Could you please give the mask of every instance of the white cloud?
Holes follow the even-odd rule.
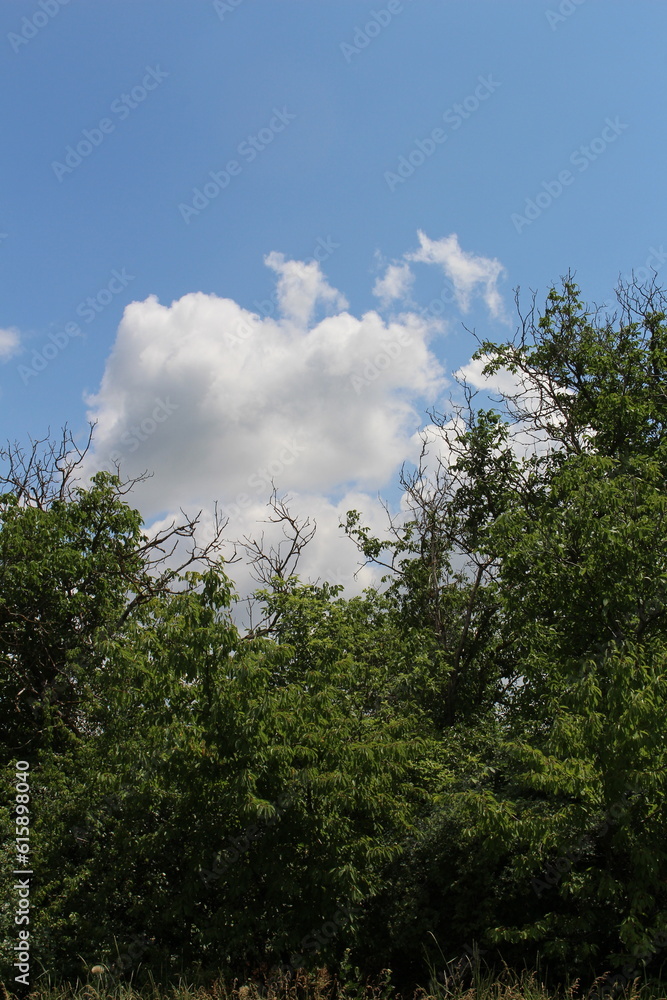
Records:
[[[368,587],[380,584],[380,577],[387,571],[366,563],[352,539],[346,536],[341,524],[345,522],[347,511],[355,509],[361,512],[361,524],[368,527],[372,535],[382,538],[388,537],[388,520],[385,510],[375,496],[352,489],[335,501],[318,494],[290,492],[287,497],[289,513],[303,522],[309,517],[311,526],[317,527],[314,536],[305,548],[295,570],[303,582],[326,582],[343,585],[345,597],[359,595]],[[257,540],[265,552],[281,543],[288,545],[281,525],[271,523],[272,512],[266,503],[256,499],[251,506],[231,517],[223,536],[230,541],[223,554],[226,559],[236,554],[242,558],[228,566],[227,571],[233,581],[235,592],[242,601],[235,607],[234,618],[241,627],[258,623],[259,608],[255,610],[252,621],[248,615],[247,598],[261,586],[253,572],[243,546],[244,538]],[[214,528],[213,510],[209,508],[202,512],[198,533],[199,543],[205,543],[213,538]],[[148,530],[151,535],[169,527],[178,516],[170,514],[152,523]],[[176,565],[178,552],[168,562]]]
[[[274,478],[277,488],[309,500],[309,510],[321,510],[324,521],[310,549],[335,568],[337,545],[347,546],[349,554],[340,564],[349,575],[356,565],[356,548],[338,533],[337,498],[390,485],[410,448],[420,409],[436,402],[445,385],[442,368],[428,346],[437,325],[410,313],[387,323],[373,310],[357,318],[345,310],[345,299],[327,283],[317,264],[304,264],[272,254],[265,261],[278,275],[278,317],[261,318],[229,299],[193,292],[165,307],[154,297],[127,305],[98,392],[88,397],[89,419],[98,422],[86,472],[120,460],[122,474],[133,477],[148,469],[154,476],[136,488],[134,496],[147,519],[180,509],[210,508],[217,499],[230,517],[228,536],[235,537],[263,511]],[[312,321],[316,306],[321,303],[344,311]],[[326,576],[326,565],[319,565],[318,574]]]
[[[527,413],[537,413],[544,404],[536,382],[529,382],[519,375],[502,368],[491,375],[484,375],[483,370],[489,359],[485,354],[478,358],[472,359],[455,373],[457,377],[465,379],[473,388],[492,394],[496,397],[517,398],[522,409]],[[543,454],[556,447],[550,434],[543,430],[535,429],[530,421],[526,422],[511,422],[511,446],[517,457],[523,458],[536,454]],[[563,422],[564,417],[554,412],[550,419],[557,424]],[[495,404],[497,409],[503,410],[502,404]]]
[[[289,493],[288,502],[289,512],[303,522],[307,517],[316,528],[314,537],[304,550],[298,565],[298,572],[302,579],[321,580],[344,585],[347,594],[358,594],[378,580],[381,574],[372,565],[363,566],[364,561],[352,539],[347,537],[341,525],[346,519],[347,510],[360,510],[363,524],[371,529],[371,533],[384,537],[387,530],[387,517],[377,498],[359,490],[350,490],[337,500],[332,500],[316,493]],[[270,523],[268,519],[272,512],[259,501],[233,521],[236,539],[246,537],[258,539],[264,534],[263,550],[268,550],[269,545],[276,545],[284,539],[281,526]],[[253,589],[250,568],[241,565],[235,577],[240,592],[248,593]]]
[[[20,333],[14,326],[8,328],[0,329],[0,361],[7,361],[19,351],[20,347]]]
[[[377,279],[373,288],[373,295],[379,298],[384,306],[397,299],[405,299],[408,295],[414,281],[414,276],[408,264],[391,264],[387,267],[384,277]]]
[[[445,275],[453,283],[458,305],[464,311],[469,311],[472,294],[479,290],[486,305],[494,318],[505,321],[505,312],[503,300],[498,288],[498,281],[506,272],[500,261],[466,252],[460,247],[457,234],[452,234],[439,240],[432,240],[419,230],[420,249],[404,255],[406,260],[442,266]]]
[[[540,380],[534,374],[531,380],[514,373],[504,368],[498,369],[495,373],[487,375],[482,372],[490,359],[485,354],[478,358],[472,359],[455,373],[457,377],[465,379],[474,388],[506,398],[516,397],[522,408],[530,413],[535,413],[544,405],[544,401],[553,389],[546,378],[542,379],[544,392],[539,391]],[[559,391],[564,394],[572,394],[575,390],[562,388]],[[557,414],[553,414],[553,420],[563,419]]]
[[[329,305],[333,308],[344,309],[348,304],[344,296],[330,286],[322,274],[318,263],[314,262],[309,263],[293,260],[286,261],[282,253],[273,252],[265,257],[265,263],[278,274],[277,290],[279,307],[283,316],[304,327],[312,318],[318,303]]]
[[[395,485],[400,464],[418,457],[417,429],[424,409],[438,404],[448,383],[430,345],[442,324],[426,310],[424,317],[408,311],[385,321],[374,309],[358,317],[349,313],[346,298],[328,283],[318,264],[287,260],[280,253],[270,253],[264,261],[276,274],[278,308],[275,316],[261,317],[229,299],[194,291],[165,306],[155,296],[127,305],[97,393],[87,397],[90,419],[96,421],[94,452],[87,457],[86,473],[119,460],[123,476],[136,476],[148,469],[154,476],[136,487],[131,498],[154,529],[182,509],[191,514],[203,508],[202,541],[211,530],[213,501],[230,520],[224,535],[232,540],[266,531],[269,544],[274,527],[257,523],[266,518],[273,480],[279,492],[291,495],[293,512],[316,519],[318,530],[299,567],[302,576],[343,582],[348,593],[358,592],[377,578],[369,567],[353,580],[360,555],[338,526],[348,508],[356,507],[376,534],[385,532],[386,514],[374,494]],[[408,264],[394,264],[375,285],[380,298],[396,297],[409,291],[412,276]],[[254,589],[247,569],[238,564],[230,570],[242,595]],[[472,294],[481,279],[464,281],[459,275],[457,287]],[[422,252],[447,242],[433,243],[421,234]],[[467,260],[453,236],[458,254]]]
[[[506,369],[500,369],[492,375],[484,375],[482,371],[491,358],[484,355],[478,358],[470,360],[455,373],[457,377],[463,378],[474,388],[491,393],[500,394],[508,396],[518,394],[522,389],[522,383],[519,377]]]

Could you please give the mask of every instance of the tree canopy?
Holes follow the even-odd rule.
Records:
[[[120,476],[100,473],[85,487],[73,480],[80,459],[66,440],[42,459],[8,447],[0,507],[0,650],[5,862],[12,863],[12,769],[17,757],[30,760],[35,872],[31,936],[43,967],[73,979],[98,961],[117,976],[235,973],[323,965],[371,974],[388,967],[406,990],[479,952],[491,965],[542,965],[554,983],[612,972],[618,984],[643,974],[658,979],[667,942],[667,732],[667,489],[667,326],[664,294],[655,286],[620,286],[614,315],[587,306],[570,274],[537,311],[534,303],[506,344],[480,340],[475,359],[508,390],[480,404],[467,383],[449,414],[433,414],[418,468],[401,473],[408,513],[392,519],[387,537],[373,537],[359,511],[349,511],[344,527],[363,558],[383,569],[382,585],[346,599],[338,586],[302,582],[293,559],[310,537],[284,508],[273,506],[295,531],[287,559],[250,547],[262,567],[261,626],[244,632],[235,622],[229,568],[220,547],[225,525],[205,550],[195,545],[196,518],[149,539]],[[8,898],[0,910],[2,978],[11,977],[13,918]],[[166,557],[180,537],[193,541],[188,557],[174,569]]]

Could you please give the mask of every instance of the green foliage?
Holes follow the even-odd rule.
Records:
[[[387,539],[374,538],[354,510],[344,525],[365,559],[383,567],[382,588],[345,600],[338,586],[303,584],[284,567],[258,593],[267,625],[244,635],[234,622],[232,589],[221,560],[184,572],[156,570],[155,544],[142,534],[141,515],[126,503],[117,478],[99,474],[90,486],[31,505],[19,488],[5,492],[0,511],[0,647],[4,861],[12,864],[11,766],[18,756],[31,760],[32,843],[40,874],[33,887],[32,941],[45,966],[72,980],[99,962],[118,980],[216,974],[328,965],[361,976],[391,968],[406,991],[441,969],[464,968],[466,956],[483,954],[490,968],[544,964],[551,984],[614,970],[623,981],[659,976],[667,940],[667,829],[666,448],[667,328],[661,293],[653,289],[619,289],[620,316],[589,311],[569,275],[538,318],[531,311],[513,342],[479,345],[487,373],[509,372],[517,383],[493,408],[463,408],[439,422],[443,459],[402,477],[409,508]],[[0,906],[2,976],[9,979],[13,930],[11,897]]]
[[[110,477],[100,472],[90,490],[77,489],[75,501],[57,500],[47,509],[19,505],[15,494],[0,496],[0,714],[6,748],[25,755],[38,748],[42,739],[50,739],[58,722],[76,729],[77,686],[98,660],[96,638],[100,632],[118,627],[129,592],[138,590],[145,575],[141,549],[141,517],[119,498]]]
[[[480,344],[489,376],[503,369],[515,375],[518,388],[504,397],[502,413],[480,410],[471,412],[462,431],[459,420],[440,424],[450,458],[446,474],[433,480],[429,493],[414,479],[407,490],[419,515],[380,548],[351,521],[347,524],[365,554],[398,571],[392,589],[400,611],[427,606],[436,611],[422,617],[457,700],[437,722],[459,732],[496,733],[479,762],[480,780],[464,791],[451,785],[438,796],[439,827],[408,848],[389,876],[383,904],[392,915],[374,926],[374,935],[388,940],[387,962],[414,952],[429,928],[447,947],[452,961],[473,940],[517,965],[547,958],[552,976],[562,980],[573,967],[592,978],[601,966],[642,974],[645,964],[656,971],[667,921],[667,859],[659,830],[664,828],[665,661],[665,567],[664,406],[666,326],[656,291],[620,290],[621,323],[590,316],[570,278],[560,294],[553,289],[537,324],[531,315],[516,341],[503,345]],[[446,557],[427,562],[433,534]],[[464,612],[450,627],[453,589]],[[407,574],[400,560],[407,551],[415,564]],[[467,714],[475,704],[479,707],[491,705],[491,714]],[[450,568],[458,563],[464,567],[453,581]]]

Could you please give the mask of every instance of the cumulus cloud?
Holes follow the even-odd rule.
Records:
[[[375,578],[370,567],[354,578],[360,556],[338,526],[348,508],[357,507],[375,532],[384,532],[386,513],[374,495],[395,485],[401,463],[418,458],[417,430],[424,410],[437,405],[449,383],[430,346],[442,324],[425,309],[422,315],[407,311],[386,321],[374,310],[353,316],[343,295],[328,282],[317,263],[288,260],[280,253],[270,253],[264,262],[276,275],[277,314],[263,317],[228,298],[194,291],[165,306],[154,296],[127,305],[98,390],[87,398],[89,419],[96,422],[93,452],[87,456],[86,474],[119,463],[123,476],[134,477],[149,469],[153,476],[136,487],[132,498],[154,530],[181,508],[189,513],[203,508],[202,541],[212,526],[214,500],[229,522],[225,535],[233,539],[266,531],[269,545],[277,526],[263,524],[272,487],[292,496],[294,513],[316,519],[318,530],[302,559],[301,575],[344,583],[348,592],[358,592]],[[384,301],[408,293],[412,275],[407,264],[391,264],[374,289]],[[247,570],[238,565],[232,573],[242,594],[254,589]],[[472,295],[480,282],[459,280],[459,287]],[[420,234],[423,252],[438,245]]]
[[[480,390],[505,396],[512,396],[522,391],[523,386],[520,378],[506,369],[500,369],[492,375],[483,375],[483,370],[490,359],[485,354],[478,358],[470,360],[455,373],[457,377],[464,379],[473,387]]]
[[[508,398],[516,397],[525,411],[535,414],[543,405],[543,400],[553,390],[545,376],[543,380],[543,393],[538,388],[539,383],[535,375],[529,380],[517,373],[501,368],[491,375],[484,373],[484,369],[489,360],[488,356],[483,355],[478,358],[472,359],[455,373],[457,377],[465,379],[474,388]],[[575,390],[560,388],[561,393],[572,394]],[[557,420],[561,419],[558,414],[552,414],[552,419]]]
[[[505,312],[503,300],[497,284],[506,271],[498,260],[488,258],[465,251],[460,247],[457,234],[452,234],[439,240],[431,240],[423,231],[418,231],[420,246],[418,250],[404,255],[406,260],[423,263],[439,265],[448,279],[452,282],[459,307],[465,312],[469,311],[472,295],[477,292],[481,295],[491,314],[496,319],[505,321]]]
[[[124,476],[136,476],[148,469],[154,476],[136,488],[136,501],[147,518],[162,517],[180,508],[209,507],[217,499],[230,521],[229,534],[236,538],[261,515],[273,485],[308,499],[311,510],[321,509],[323,522],[310,549],[334,566],[333,548],[341,543],[336,504],[356,491],[377,490],[392,482],[411,445],[411,438],[420,421],[419,408],[435,403],[445,386],[444,371],[428,346],[436,325],[411,313],[387,323],[373,309],[358,318],[347,311],[344,297],[327,283],[317,264],[303,264],[272,253],[265,261],[278,275],[278,316],[263,318],[228,299],[198,292],[187,294],[167,307],[154,297],[127,305],[98,392],[88,397],[89,419],[96,422],[94,453],[89,456],[86,472],[119,462]],[[343,538],[350,551],[343,564],[349,577],[356,566],[356,549]],[[342,310],[313,320],[318,307]]]
[[[491,375],[484,374],[483,370],[489,359],[483,354],[480,358],[472,359],[455,373],[457,377],[464,379],[474,388],[488,393],[495,397],[516,398],[525,413],[537,413],[543,405],[543,397],[534,381],[529,382],[521,377],[519,373],[514,373],[502,368]],[[558,446],[554,444],[551,434],[542,429],[536,429],[530,420],[526,422],[515,422],[511,424],[511,446],[516,455],[521,458],[537,454],[544,454]],[[550,420],[556,424],[562,423],[564,418],[561,414],[551,413]],[[545,383],[545,390],[549,391],[549,387]],[[574,390],[562,390],[570,393]]]
[[[20,347],[20,332],[14,327],[0,329],[0,361],[7,361],[19,351]]]
[[[345,309],[348,304],[344,296],[328,284],[317,262],[306,263],[294,260],[285,260],[284,254],[273,252],[265,257],[265,263],[278,274],[277,291],[279,308],[284,318],[289,319],[301,326],[307,325],[312,318],[317,305],[321,303],[332,308]]]
[[[410,292],[414,281],[414,276],[408,264],[391,264],[387,267],[384,277],[377,279],[373,288],[373,295],[380,299],[384,307],[394,300],[405,299]]]
[[[359,490],[350,490],[335,501],[317,493],[290,492],[286,497],[289,513],[303,523],[309,518],[309,527],[316,527],[315,534],[303,551],[296,568],[301,579],[343,585],[346,596],[362,593],[365,588],[377,584],[383,571],[366,562],[359,552],[353,540],[347,537],[342,526],[349,510],[360,510],[363,525],[369,527],[372,534],[382,538],[388,537],[388,521],[386,512],[375,496]],[[272,521],[274,514],[268,504],[255,499],[250,507],[232,513],[225,536],[237,543],[235,552],[242,558],[229,569],[239,596],[246,597],[260,585],[244,549],[244,540],[257,540],[264,552],[279,548],[283,556],[289,548],[289,541],[281,525]],[[210,511],[204,511],[201,539],[207,541],[213,535],[213,519]],[[172,520],[166,517],[150,527],[152,531],[167,527]],[[228,545],[227,554],[232,555],[232,547]]]

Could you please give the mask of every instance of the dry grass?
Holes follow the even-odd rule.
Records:
[[[57,986],[46,983],[42,986],[36,985],[29,994],[29,1000],[405,1000],[391,986],[388,972],[375,983],[357,984],[342,984],[324,968],[310,973],[300,971],[291,976],[281,973],[260,983],[256,980],[226,982],[217,980],[207,987],[196,987],[182,982],[167,989],[152,983],[139,989],[127,984],[115,983],[104,973],[91,975],[88,982]],[[478,976],[467,988],[453,981],[434,984],[430,990],[418,989],[410,1000],[592,1000],[594,989],[582,991],[578,980],[574,981],[564,993],[550,993],[533,972],[517,974],[508,969],[495,979]],[[609,1000],[667,1000],[665,993],[641,987],[636,980],[624,990],[609,996]],[[0,1000],[14,1000],[14,996],[0,983]],[[600,976],[596,983],[602,984],[605,976]]]

